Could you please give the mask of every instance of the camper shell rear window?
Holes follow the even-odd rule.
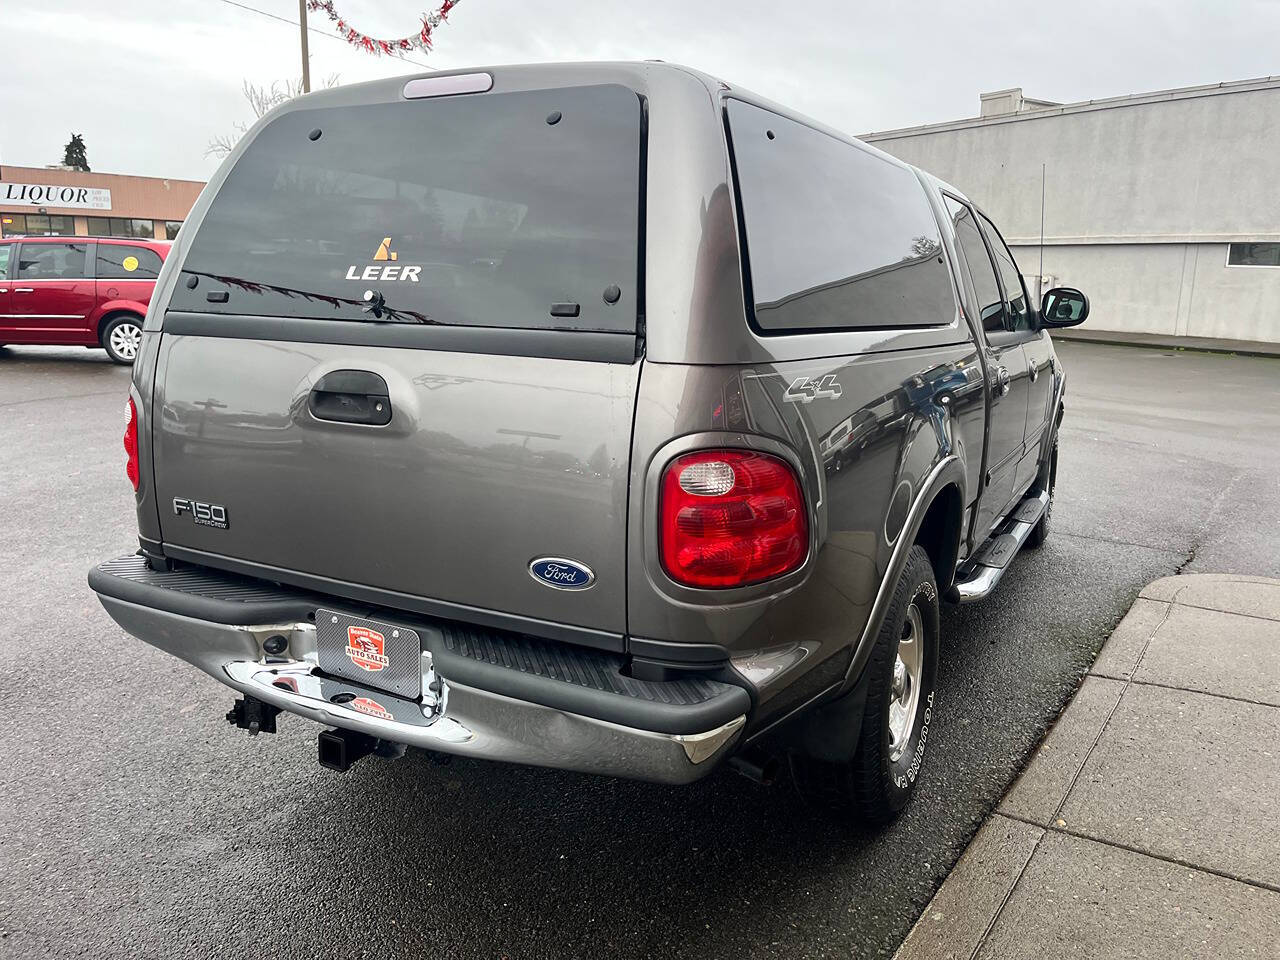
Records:
[[[640,279],[642,103],[636,92],[619,85],[596,85],[289,111],[264,126],[231,170],[193,236],[169,309],[206,314],[635,333]]]

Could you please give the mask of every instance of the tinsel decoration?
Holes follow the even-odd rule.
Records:
[[[313,12],[324,12],[335,25],[336,30],[349,43],[375,55],[402,55],[416,49],[428,52],[432,49],[432,32],[445,21],[449,13],[462,0],[445,0],[438,9],[421,17],[421,29],[415,34],[403,38],[386,40],[370,36],[351,26],[349,22],[336,11],[333,0],[307,0],[307,8]]]

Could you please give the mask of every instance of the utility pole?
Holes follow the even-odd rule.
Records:
[[[302,87],[304,93],[310,93],[309,59],[308,42],[307,9],[306,0],[299,0],[300,31],[302,67]]]
[[[1042,162],[1042,189],[1040,219],[1039,267],[1039,274],[1037,283],[1038,291],[1038,296],[1043,297],[1043,285],[1044,281],[1043,268],[1045,208],[1045,163]]]

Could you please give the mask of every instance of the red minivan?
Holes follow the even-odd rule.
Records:
[[[52,236],[6,238],[0,241],[0,344],[80,345],[103,348],[114,362],[132,365],[138,351],[143,320],[161,266],[171,246],[168,241],[110,238]]]

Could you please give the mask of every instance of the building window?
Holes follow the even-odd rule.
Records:
[[[87,217],[89,235],[145,239],[154,239],[154,221],[149,219],[123,218]]]
[[[1262,242],[1258,243],[1229,243],[1228,248],[1227,266],[1247,266],[1280,267],[1280,243],[1274,242]]]
[[[165,221],[165,238],[169,240],[175,240],[182,225],[182,221]]]
[[[0,219],[0,232],[4,236],[45,236],[49,235],[68,236],[75,235],[74,218],[70,216],[52,216],[37,214],[4,214]]]

